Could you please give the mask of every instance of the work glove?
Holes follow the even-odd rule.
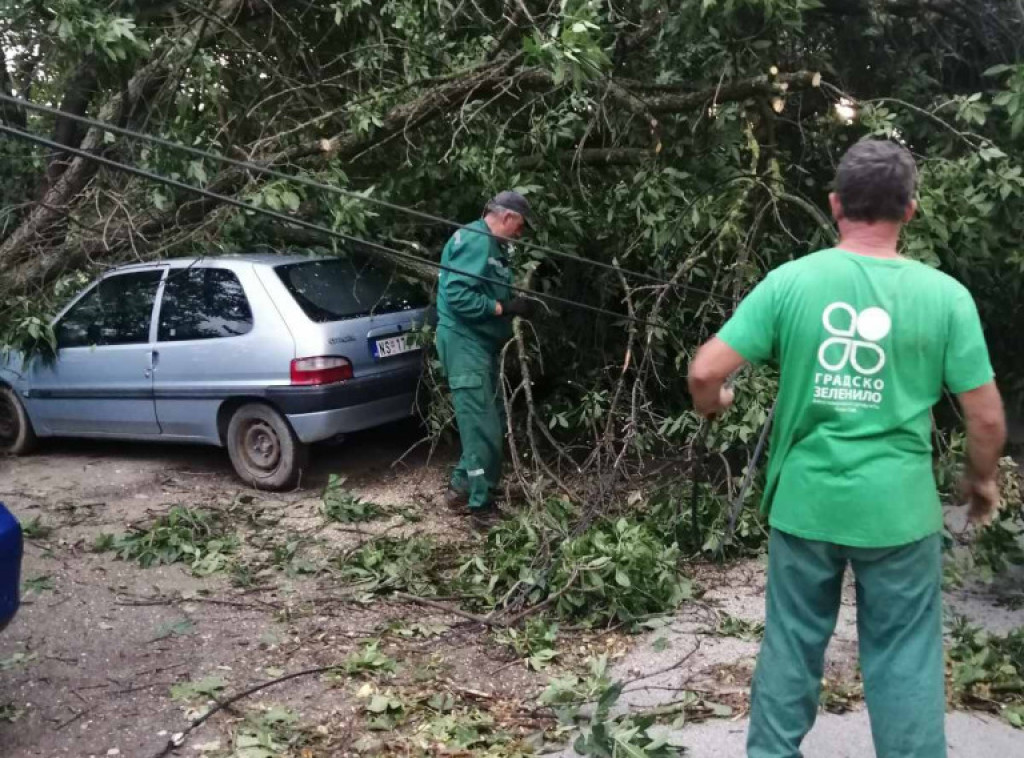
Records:
[[[537,304],[534,300],[522,297],[516,297],[512,299],[501,303],[502,311],[502,316],[510,318],[517,316],[529,319],[533,316],[536,311]]]

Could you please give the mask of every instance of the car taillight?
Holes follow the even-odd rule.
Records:
[[[323,385],[351,379],[353,375],[352,365],[348,359],[340,356],[318,356],[291,360],[291,385]]]

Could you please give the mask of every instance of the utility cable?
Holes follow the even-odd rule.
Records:
[[[297,184],[308,188],[331,193],[415,217],[438,224],[493,238],[501,242],[518,244],[557,257],[643,280],[656,285],[687,290],[718,298],[726,298],[722,294],[700,289],[683,283],[669,281],[650,274],[583,257],[525,240],[513,240],[481,229],[469,228],[464,224],[413,208],[323,183],[304,177],[292,175],[266,166],[221,155],[127,128],[31,102],[0,93],[0,103],[6,103],[32,111],[51,115],[112,133],[140,140],[185,153],[201,159],[210,160]],[[75,154],[74,150],[68,146],[52,143],[56,150]]]
[[[337,231],[324,226],[300,219],[205,189],[81,149],[63,145],[49,139],[0,123],[0,133],[81,157],[122,172],[192,193],[235,207],[272,218],[278,221],[321,233],[401,260],[469,277],[476,280],[508,287],[513,291],[545,301],[549,301],[653,328],[666,329],[666,324],[648,321],[556,295],[549,294],[492,279]]]

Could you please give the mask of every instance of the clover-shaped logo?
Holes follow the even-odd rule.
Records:
[[[884,350],[876,343],[888,335],[891,329],[891,318],[885,310],[879,307],[869,307],[858,313],[849,303],[835,302],[825,308],[822,318],[826,330],[832,335],[821,344],[818,353],[818,361],[827,371],[840,371],[850,364],[859,374],[870,375],[878,373],[885,366],[886,356]],[[836,325],[832,316],[837,310],[846,313],[849,318],[848,325]],[[837,359],[835,350],[829,351],[834,345],[842,350]],[[865,353],[870,355],[874,360],[867,359],[868,365],[864,365]]]

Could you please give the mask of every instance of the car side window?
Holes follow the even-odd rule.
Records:
[[[115,275],[103,280],[69,310],[58,322],[56,330],[58,348],[148,343],[153,305],[163,271],[151,270]]]
[[[252,312],[240,281],[231,270],[216,268],[191,268],[170,271],[165,283],[159,317],[158,340],[162,342],[211,339],[238,336],[250,332],[253,325]]]

